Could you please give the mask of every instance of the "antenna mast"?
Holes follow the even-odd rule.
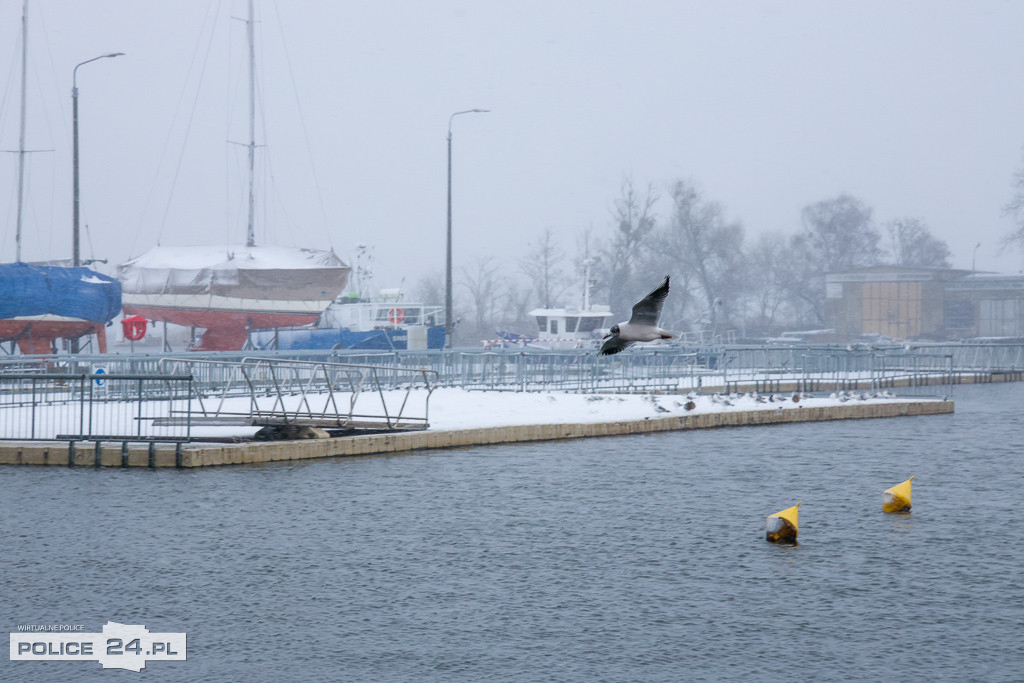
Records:
[[[249,184],[248,209],[247,238],[246,246],[250,247],[255,246],[254,233],[254,217],[255,205],[254,182],[255,142],[255,58],[254,35],[254,0],[248,0],[248,18],[246,23],[249,53],[249,128],[248,159],[248,180]]]
[[[22,227],[23,219],[24,171],[25,154],[26,106],[27,54],[27,24],[28,0],[24,0],[22,19],[22,53],[20,119],[20,128],[18,158],[18,183],[16,233],[16,262],[21,262]]]

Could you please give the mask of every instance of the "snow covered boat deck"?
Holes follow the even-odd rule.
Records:
[[[816,397],[785,395],[766,397],[747,395],[736,397],[669,395],[586,395],[548,392],[528,394],[497,392],[469,392],[453,389],[436,391],[431,427],[424,431],[291,441],[224,443],[183,443],[61,442],[0,442],[0,464],[84,467],[114,467],[187,468],[417,452],[422,450],[684,430],[801,422],[949,414],[955,411],[951,400],[910,398],[869,397],[863,394]]]

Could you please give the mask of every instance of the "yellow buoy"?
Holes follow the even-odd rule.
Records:
[[[798,532],[798,507],[802,501],[799,501],[797,504],[767,517],[766,522],[766,540],[772,542],[795,542]]]
[[[895,512],[905,512],[911,510],[911,483],[913,477],[884,491],[883,496],[883,511],[888,513]]]

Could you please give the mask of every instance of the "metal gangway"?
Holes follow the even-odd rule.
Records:
[[[437,372],[428,369],[267,358],[245,358],[238,362],[201,359],[162,359],[158,367],[163,375],[191,375],[192,402],[187,411],[172,410],[170,415],[153,421],[157,427],[187,422],[192,427],[259,427],[258,438],[291,438],[308,435],[311,429],[328,430],[332,435],[421,430],[429,427],[429,398],[438,383]]]

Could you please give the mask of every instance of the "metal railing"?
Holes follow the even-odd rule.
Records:
[[[609,363],[646,355],[700,355],[697,366],[715,370],[720,361],[729,362],[729,368],[754,369],[765,372],[784,371],[794,373],[803,372],[803,357],[827,355],[837,357],[837,363],[866,364],[862,359],[873,354],[889,357],[951,356],[954,372],[1024,372],[1024,342],[987,342],[931,343],[917,342],[910,344],[881,346],[875,345],[784,344],[746,345],[637,345],[624,354],[601,359]],[[554,351],[535,349],[484,350],[480,349],[417,351],[353,351],[343,350],[185,353],[174,354],[88,355],[12,356],[0,357],[0,372],[82,372],[102,368],[109,372],[129,374],[156,373],[164,359],[195,359],[239,362],[247,358],[261,358],[430,369],[439,373],[441,384],[456,385],[460,379],[458,373],[462,358],[486,354],[575,355],[592,358],[595,352],[586,350]]]
[[[54,372],[52,367],[37,368],[35,372],[0,372],[0,438],[12,440],[122,441],[186,441],[253,437],[256,429],[271,428],[268,438],[291,433],[282,429],[317,427],[343,433],[425,429],[428,425],[430,395],[438,383],[437,374],[430,370],[381,366],[255,358],[232,362],[192,358],[158,360],[155,372],[138,374],[103,372]],[[240,434],[238,427],[254,427]]]
[[[792,388],[805,392],[865,388],[905,394],[951,394],[954,385],[973,375],[982,380],[1000,374],[1024,377],[1024,343],[961,343],[875,346],[843,346],[806,344],[690,347],[639,345],[624,353],[604,358],[586,350],[548,351],[538,349],[365,352],[319,351],[105,355],[13,356],[0,360],[1,394],[0,436],[17,439],[32,429],[10,426],[15,401],[34,400],[40,405],[79,401],[78,413],[68,407],[61,409],[80,418],[71,428],[68,416],[61,418],[63,434],[100,433],[83,424],[82,414],[100,415],[98,405],[116,397],[128,404],[143,404],[147,412],[133,414],[122,431],[129,435],[195,436],[195,426],[249,420],[252,425],[317,423],[340,429],[361,424],[387,429],[426,426],[429,394],[437,385],[475,390],[604,392],[775,391]],[[169,405],[159,421],[151,420],[169,388],[155,377],[162,375],[193,376],[192,406]],[[95,376],[106,372],[107,379],[101,398]],[[33,387],[28,379],[13,379],[29,375],[42,378]],[[190,416],[201,418],[183,430]]]
[[[191,436],[192,377],[188,375],[147,375],[100,373],[63,373],[42,372],[38,373],[0,373],[0,439],[29,440],[99,440],[188,441]],[[177,411],[187,417],[177,425],[159,425],[155,422],[170,411]]]
[[[437,373],[427,369],[264,358],[244,358],[239,362],[177,358],[161,360],[160,367],[163,372],[190,374],[194,379],[195,406],[190,419],[197,425],[304,426],[346,430],[389,430],[425,429],[428,425],[430,395],[438,383]],[[173,415],[161,421],[169,423],[181,418]]]

